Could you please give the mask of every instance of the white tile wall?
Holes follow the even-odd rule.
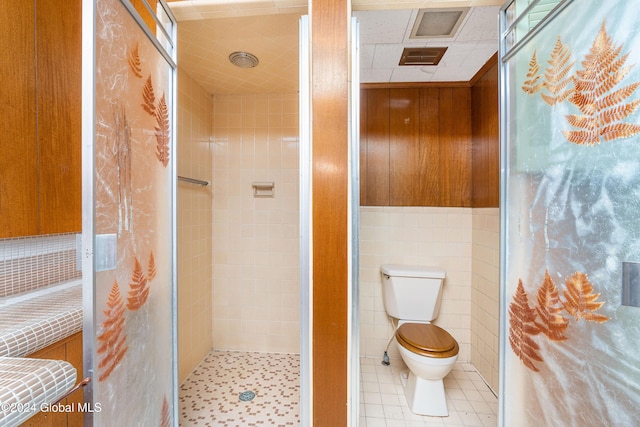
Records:
[[[299,352],[299,335],[298,166],[298,94],[261,94],[257,95],[214,95],[213,100],[213,191],[213,345],[215,350],[237,350],[267,352]],[[252,181],[273,181],[275,185],[275,198],[253,198]]]
[[[360,250],[360,348],[361,356],[382,358],[385,347],[393,331],[393,327],[384,310],[379,269],[380,265],[387,263],[430,265],[445,268],[446,274],[440,315],[434,323],[449,331],[460,344],[459,362],[470,362],[471,331],[472,235],[472,210],[467,208],[409,207],[361,207]],[[397,348],[393,344],[388,355],[392,358],[400,358]]]
[[[499,208],[479,208],[473,210],[472,284],[471,331],[472,342],[471,361],[493,390],[498,392],[499,352],[499,232]]]
[[[212,190],[210,186],[203,187],[181,182],[178,186],[178,286],[179,370],[180,381],[184,380],[212,348],[211,334],[212,256]],[[211,96],[180,67],[178,73],[178,136],[177,147],[178,175],[211,181],[212,177],[211,137],[211,123],[212,107]]]
[[[181,85],[191,108],[181,103],[180,120],[183,129],[189,124],[196,123],[196,135],[180,135],[193,139],[191,150],[179,145],[179,172],[212,181],[211,194],[190,187],[191,197],[179,197],[181,235],[197,245],[181,243],[181,266],[185,257],[192,260],[188,272],[180,268],[182,283],[186,274],[199,285],[181,289],[180,310],[183,314],[181,327],[181,359],[197,364],[208,344],[207,330],[211,330],[214,349],[285,352],[299,352],[298,175],[298,115],[296,94],[213,96],[213,139],[206,141],[197,135],[205,134],[208,95],[200,93],[189,79],[182,76]],[[381,358],[393,328],[383,308],[379,266],[385,263],[423,264],[443,267],[447,273],[440,316],[435,323],[450,331],[460,343],[460,361],[473,363],[492,388],[497,391],[498,359],[498,244],[499,224],[498,209],[439,208],[431,207],[361,207],[360,351],[363,357]],[[252,197],[251,181],[275,181],[275,199],[256,199]],[[214,237],[211,249],[212,265],[207,263],[207,236]],[[389,356],[400,358],[393,345]],[[213,288],[212,297],[207,296],[206,287]],[[186,370],[181,360],[181,377]]]

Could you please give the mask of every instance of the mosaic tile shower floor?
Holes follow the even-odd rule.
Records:
[[[179,399],[180,407],[180,426],[299,426],[299,376],[300,368],[299,355],[212,351],[181,386]],[[474,426],[497,427],[497,399],[471,364],[457,364],[445,380],[450,416],[445,418],[418,416],[411,413],[406,404],[400,381],[400,372],[406,369],[402,361],[393,361],[390,367],[382,366],[379,359],[361,358],[360,427],[413,427]],[[248,400],[251,396],[247,391],[255,393],[255,398]]]
[[[299,383],[300,369],[299,356],[290,354],[233,352],[212,351],[207,356],[179,388],[180,426],[299,426]]]

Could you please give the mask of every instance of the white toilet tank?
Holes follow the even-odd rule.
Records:
[[[382,265],[381,269],[383,285],[383,295],[384,303],[387,314],[397,319],[415,321],[432,321],[438,317],[440,307],[442,286],[446,271],[436,267],[401,265]]]

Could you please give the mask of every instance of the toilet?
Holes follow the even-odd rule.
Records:
[[[395,339],[402,358],[409,369],[408,376],[401,377],[405,395],[410,410],[415,414],[434,416],[448,416],[443,378],[452,370],[458,356],[459,346],[456,340],[445,330],[431,323],[439,314],[443,282],[445,275],[444,270],[435,267],[400,265],[381,265],[383,289],[383,299],[387,314],[397,320]]]

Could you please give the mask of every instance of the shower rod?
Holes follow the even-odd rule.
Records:
[[[189,183],[198,185],[205,186],[209,185],[209,183],[210,182],[197,179],[186,177],[181,176],[177,176],[178,180],[181,181]]]

